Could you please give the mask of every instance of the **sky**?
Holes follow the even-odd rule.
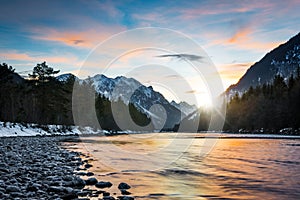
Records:
[[[101,73],[114,77],[120,75],[131,76],[146,84],[152,85],[171,99],[182,100],[176,94],[172,95],[172,87],[176,88],[176,82],[179,83],[174,74],[169,73],[173,70],[189,83],[190,89],[183,91],[187,96],[182,99],[188,99],[191,95],[199,101],[207,103],[210,93],[207,88],[206,75],[195,76],[193,69],[188,70],[187,60],[174,57],[157,57],[161,55],[175,53],[169,49],[177,45],[178,54],[191,54],[206,57],[205,60],[215,67],[225,89],[230,85],[236,83],[251,65],[259,60],[268,52],[299,32],[300,4],[298,0],[277,1],[273,0],[260,0],[246,1],[242,0],[172,1],[134,1],[130,0],[118,1],[86,0],[54,0],[50,1],[40,0],[1,0],[0,15],[0,62],[5,62],[14,67],[18,73],[30,70],[38,63],[47,61],[48,65],[61,70],[61,73],[74,73],[83,78]],[[153,38],[131,31],[147,27],[154,27],[163,32],[157,37]],[[168,31],[186,37],[198,44],[201,50],[189,49],[185,42],[180,43],[177,36],[172,37],[168,35]],[[155,43],[164,45],[164,51],[157,49],[144,49],[134,50],[138,47],[135,43],[140,40],[147,40],[147,47],[155,47]],[[163,74],[170,77],[169,81],[163,83],[150,81],[157,78],[157,74]],[[107,71],[107,64],[103,60],[107,59],[114,60],[117,54],[118,59]],[[127,40],[128,31],[131,35],[132,39]],[[113,48],[104,45],[113,43]],[[168,66],[166,73],[166,68],[158,66]],[[161,72],[154,73],[156,69]],[[168,83],[172,86],[170,90]]]

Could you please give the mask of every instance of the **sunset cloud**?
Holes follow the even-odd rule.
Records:
[[[11,60],[26,61],[32,61],[36,59],[34,58],[29,56],[28,54],[24,53],[19,53],[13,52],[7,53],[1,52],[0,55],[1,60]]]
[[[240,63],[232,62],[234,63],[225,64],[218,66],[218,72],[221,77],[222,77],[224,86],[226,88],[232,84],[237,82],[239,78],[241,78],[246,71],[250,66],[254,64],[255,63],[250,62]]]
[[[243,27],[238,29],[232,34],[227,37],[219,33],[215,33],[205,35],[209,42],[204,46],[207,48],[214,46],[219,46],[228,47],[227,51],[232,50],[230,49],[243,50],[247,50],[249,51],[265,53],[275,48],[281,44],[285,42],[285,40],[281,40],[273,41],[263,40],[266,38],[260,38],[256,36],[255,29],[249,25],[249,27]]]
[[[73,67],[79,67],[81,63],[77,58],[76,56],[66,54],[64,55],[59,56],[55,55],[37,55],[26,53],[22,53],[15,51],[12,51],[8,52],[1,52],[0,54],[0,58],[2,62],[12,63],[16,63],[17,65],[22,66],[22,65],[17,63],[27,63],[23,66],[30,66],[30,68],[34,67],[36,64],[45,61],[51,65],[56,65],[55,67],[61,68],[66,66]]]
[[[284,41],[265,42],[261,41],[255,40],[251,34],[255,31],[248,27],[246,27],[238,30],[237,31],[233,36],[226,41],[224,41],[224,44],[230,45],[234,45],[240,48],[247,49],[261,50],[264,51],[272,49],[284,42]]]
[[[83,31],[69,30],[60,30],[48,28],[33,28],[33,29],[36,34],[32,36],[33,39],[40,40],[48,41],[52,42],[56,42],[73,47],[87,48],[91,49],[101,42],[108,38],[115,33],[117,33],[120,31],[125,30],[121,27],[113,27],[109,28],[109,27],[104,28],[103,26],[102,28],[98,27],[100,28],[91,29]]]
[[[249,35],[250,35],[252,31],[251,32],[250,28],[246,27],[248,28],[243,28],[237,31],[227,42],[230,44],[238,43],[240,42],[244,42],[244,41],[249,39]]]
[[[50,62],[57,63],[61,63],[73,61],[76,61],[76,57],[69,57],[65,55],[63,56],[33,56],[26,53],[8,52],[10,53],[0,53],[0,56],[2,60],[15,60],[32,61],[41,61],[46,60]]]

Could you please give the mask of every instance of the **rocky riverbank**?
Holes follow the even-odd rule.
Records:
[[[134,197],[126,196],[113,197],[108,193],[102,189],[112,186],[111,182],[102,182],[90,176],[94,176],[92,172],[85,172],[85,169],[89,167],[87,163],[79,156],[84,156],[77,152],[69,151],[60,147],[58,143],[75,136],[58,136],[54,137],[22,137],[0,138],[0,199],[36,199],[40,200],[45,199],[88,199],[92,198],[101,199],[116,199],[130,200]],[[125,190],[131,187],[122,183],[119,188],[124,194],[128,194]],[[93,190],[85,189],[85,185],[95,185],[97,189]]]

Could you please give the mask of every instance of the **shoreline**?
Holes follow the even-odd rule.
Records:
[[[132,134],[133,135],[155,133],[153,134],[162,133],[168,133],[166,134],[175,133],[180,133],[173,131],[161,131],[155,130],[150,132],[142,131],[133,131],[129,130],[121,131],[96,130],[90,127],[67,126],[63,125],[45,125],[31,124],[21,123],[1,122],[0,120],[0,138],[5,137],[27,137],[38,136],[42,137],[47,136],[90,136],[88,135],[97,136],[109,136],[128,135]],[[300,136],[300,129],[285,128],[277,132],[273,131],[265,130],[260,130],[252,131],[240,130],[239,132],[233,131],[204,131],[192,132],[192,134],[203,134],[210,135],[217,134],[226,136],[231,135],[235,138],[240,135],[246,136],[251,136],[256,138],[269,136],[274,138],[279,137],[295,137]],[[189,132],[181,132],[184,133],[191,133]],[[216,135],[212,137],[217,137]]]
[[[22,135],[6,136],[1,134],[0,139],[5,138],[57,138],[61,137],[72,138],[77,138],[72,142],[81,142],[80,139],[81,137],[85,138],[92,137],[113,137],[125,135],[131,135],[162,134],[178,134],[180,138],[180,134],[190,134],[190,137],[182,137],[182,139],[188,138],[201,139],[300,139],[300,135],[277,134],[263,133],[239,133],[207,132],[199,132],[195,133],[183,132],[158,132],[160,133],[154,132],[146,132],[144,133],[137,133],[123,134],[125,133],[117,134],[108,134],[96,133],[86,134],[88,133],[82,134],[67,134],[59,135],[61,134],[49,135],[25,135],[27,136]]]
[[[78,136],[50,136],[39,137],[33,136],[31,137],[4,137],[0,138],[0,152],[2,156],[0,158],[0,199],[60,199],[88,199],[94,197],[106,199],[115,199],[103,189],[93,189],[95,190],[85,189],[86,185],[90,185],[89,181],[94,174],[92,172],[86,173],[89,165],[89,160],[93,160],[88,155],[65,148],[62,144],[67,141],[76,139]],[[116,199],[134,199],[128,196],[121,196]]]

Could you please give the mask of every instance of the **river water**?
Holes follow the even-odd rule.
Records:
[[[92,157],[95,160],[91,161],[93,167],[89,170],[94,172],[97,180],[109,181],[115,184],[108,190],[111,194],[120,195],[116,185],[121,182],[125,182],[133,187],[129,190],[136,199],[160,199],[164,200],[171,199],[253,199],[300,199],[300,138],[264,135],[245,135],[211,134],[167,133],[154,133],[150,134],[123,135],[106,137],[94,136],[81,136],[82,143],[69,144],[71,148],[76,148]]]

